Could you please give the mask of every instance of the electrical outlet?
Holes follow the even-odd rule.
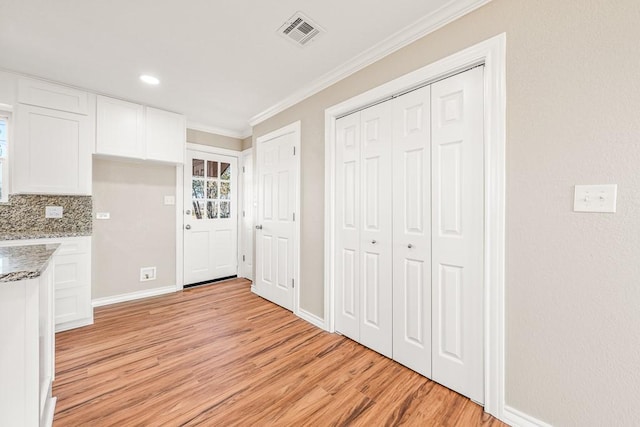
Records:
[[[155,280],[156,278],[156,267],[144,267],[140,269],[140,280],[141,282]]]
[[[63,207],[61,206],[46,206],[45,211],[45,218],[62,218],[63,216]]]
[[[164,198],[164,205],[175,205],[175,196],[169,195],[165,195]]]
[[[96,219],[102,220],[106,220],[110,219],[110,213],[108,212],[97,212],[96,215]]]

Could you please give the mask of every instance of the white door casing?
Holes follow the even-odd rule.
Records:
[[[431,125],[430,87],[425,87],[395,98],[392,102],[393,112],[393,274],[393,359],[427,377],[431,377],[431,212],[430,187],[431,180],[430,151]]]
[[[477,402],[484,402],[483,311],[484,198],[483,101],[483,67],[477,67],[466,72],[432,84],[432,243],[433,333],[433,379]]]
[[[360,112],[361,131],[360,136],[360,222],[360,239],[361,257],[360,261],[361,303],[360,342],[388,357],[392,357],[392,197],[392,184],[391,103],[386,102],[368,108]]]
[[[253,150],[249,149],[242,152],[240,159],[241,163],[240,173],[241,175],[241,189],[242,193],[241,198],[242,208],[240,214],[240,249],[239,253],[240,271],[240,275],[253,281],[253,265],[254,231],[254,193]]]
[[[299,167],[300,123],[297,122],[282,129],[260,137],[256,141],[256,171],[258,180],[257,197],[255,277],[255,293],[289,310],[298,311],[296,294],[294,287],[298,272],[298,231],[296,220],[299,201]]]
[[[184,278],[185,285],[237,275],[237,212],[238,208],[237,187],[237,158],[201,151],[187,150],[184,172]]]

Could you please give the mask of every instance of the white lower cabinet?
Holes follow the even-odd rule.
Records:
[[[21,245],[58,243],[61,245],[53,259],[53,263],[55,267],[53,277],[55,293],[54,305],[55,319],[55,328],[57,332],[93,324],[93,310],[91,302],[91,236],[45,239],[17,240],[0,242],[0,246],[17,246]]]

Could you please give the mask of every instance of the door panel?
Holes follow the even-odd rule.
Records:
[[[293,280],[294,276],[294,222],[298,168],[294,151],[296,143],[295,134],[291,132],[266,141],[257,141],[258,201],[257,224],[260,229],[256,230],[256,268],[263,273],[257,279],[255,291],[261,296],[289,310],[294,310]]]
[[[428,377],[431,377],[431,255],[430,160],[430,88],[426,87],[403,95],[393,100],[393,202],[394,209],[393,242],[393,359]]]
[[[237,266],[237,229],[238,225],[237,210],[237,158],[189,150],[188,149],[185,170],[185,207],[184,258],[185,276],[184,280],[186,285],[236,275],[238,271]]]
[[[360,230],[360,135],[360,112],[336,120],[336,203],[335,210],[336,247],[335,260],[336,270],[335,283],[336,295],[335,324],[336,330],[346,336],[358,341],[360,340]]]
[[[438,382],[478,402],[483,402],[483,223],[483,198],[484,194],[483,155],[483,87],[482,68],[476,68],[432,85],[433,130],[432,134],[433,178],[432,188],[433,272],[433,379]]]
[[[389,358],[392,354],[392,178],[391,103],[386,102],[368,108],[360,112],[360,124],[362,128],[360,161],[362,168],[360,179],[362,228],[360,235],[360,243],[362,262],[361,288],[363,292],[361,303],[364,309],[363,315],[360,321],[360,342]]]

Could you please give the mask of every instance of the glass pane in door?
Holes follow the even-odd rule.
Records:
[[[231,176],[231,165],[228,163],[221,162],[220,167],[221,171],[220,178],[224,180],[230,180]]]
[[[218,176],[218,162],[214,161],[207,161],[207,177],[210,178],[217,178]]]
[[[204,199],[204,180],[196,179],[195,178],[192,182],[192,198],[197,199]]]
[[[200,159],[193,159],[192,162],[192,176],[195,177],[204,177],[204,160]]]

